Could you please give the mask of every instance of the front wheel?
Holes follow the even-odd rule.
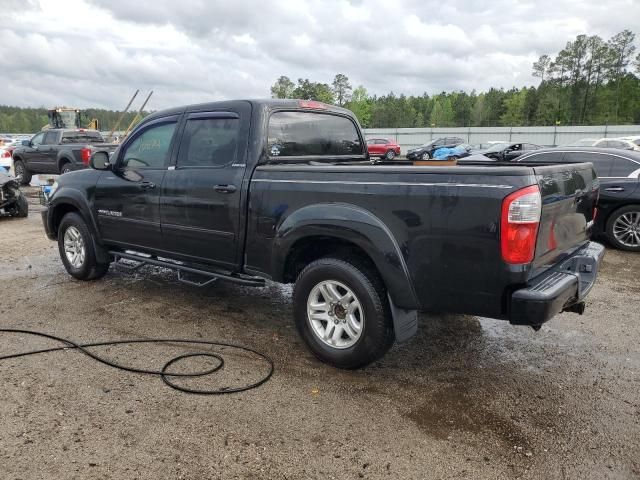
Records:
[[[616,248],[629,251],[640,252],[640,205],[631,205],[616,210],[609,218],[606,225],[606,236],[610,243]]]
[[[22,160],[14,160],[14,171],[16,178],[20,184],[25,186],[30,184],[32,178],[32,174],[26,167]]]
[[[424,161],[430,160],[431,158],[431,156],[429,152],[426,152],[421,155],[421,159]]]
[[[73,212],[65,215],[60,224],[58,231],[58,239],[59,253],[62,261],[68,273],[75,278],[81,280],[91,280],[99,278],[105,275],[109,267],[109,263],[99,263],[96,258],[95,248],[93,238],[87,226],[82,218],[79,214]]]
[[[28,202],[24,194],[20,193],[16,200],[15,206],[12,212],[12,215],[19,218],[26,218],[28,215]]]
[[[315,356],[324,362],[339,368],[352,369],[363,367],[381,358],[393,344],[394,336],[391,316],[384,286],[376,270],[363,261],[353,258],[346,260],[340,258],[324,257],[311,263],[301,271],[296,281],[293,300],[296,326],[300,335]]]

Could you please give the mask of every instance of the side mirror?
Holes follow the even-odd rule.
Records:
[[[94,169],[99,170],[110,170],[112,166],[109,160],[109,153],[104,151],[98,151],[93,153],[90,159],[89,166]]]
[[[31,145],[31,141],[29,140],[22,140],[21,145],[27,147],[29,147]]]

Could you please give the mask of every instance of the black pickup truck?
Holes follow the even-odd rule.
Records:
[[[13,151],[13,158],[15,175],[22,185],[26,185],[30,183],[33,174],[62,174],[87,167],[92,153],[97,150],[113,152],[118,145],[105,143],[101,134],[97,130],[81,129],[59,129],[55,128],[43,131],[35,135],[29,140],[24,140],[21,145]]]
[[[208,103],[157,112],[143,120],[113,155],[97,151],[91,158],[92,168],[61,176],[42,215],[48,237],[58,242],[61,259],[70,275],[86,281],[104,276],[113,260],[177,268],[180,280],[201,286],[217,279],[258,286],[266,280],[294,284],[294,319],[299,332],[316,357],[341,368],[359,368],[381,357],[395,341],[405,341],[417,331],[417,311],[457,312],[503,319],[536,328],[561,311],[582,312],[603,255],[603,246],[588,240],[598,193],[598,180],[590,163],[549,166],[478,166],[424,167],[370,164],[364,137],[352,112],[312,101],[268,100]]]

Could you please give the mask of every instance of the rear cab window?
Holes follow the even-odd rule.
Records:
[[[268,134],[268,153],[270,158],[293,157],[319,157],[364,156],[364,149],[355,123],[347,117],[328,113],[292,111],[277,111],[270,116]]]
[[[64,132],[60,141],[61,144],[82,144],[103,143],[104,139],[99,132],[91,131],[67,131],[69,132]]]

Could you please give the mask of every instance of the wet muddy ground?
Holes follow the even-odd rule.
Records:
[[[418,336],[406,345],[395,346],[383,360],[364,370],[347,373],[316,362],[297,337],[291,319],[290,288],[272,284],[256,290],[223,283],[200,289],[177,283],[173,273],[147,266],[134,274],[111,269],[105,279],[87,283],[73,281],[62,268],[55,244],[45,239],[34,198],[29,219],[0,219],[0,327],[38,330],[82,342],[136,338],[190,338],[232,342],[258,349],[274,359],[276,371],[269,383],[249,392],[222,396],[194,396],[171,390],[158,378],[122,372],[97,363],[73,350],[3,361],[0,366],[0,479],[266,478],[298,479],[315,478],[427,478],[640,479],[640,255],[608,250],[598,283],[589,297],[586,315],[561,314],[537,332],[498,321],[457,315],[421,317]],[[137,345],[96,348],[94,352],[133,366],[159,369],[168,358],[194,349],[178,345]],[[265,364],[230,351],[221,376],[206,380],[181,380],[182,384],[202,387],[246,383],[264,374]],[[23,335],[0,335],[0,355],[52,346],[52,342]],[[196,368],[207,368],[206,360],[194,359]]]

